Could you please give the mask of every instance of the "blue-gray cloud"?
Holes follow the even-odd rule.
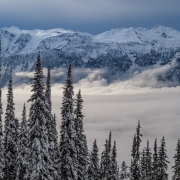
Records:
[[[36,28],[45,29],[60,27],[67,29],[77,30],[81,31],[85,31],[90,33],[95,34],[114,28],[123,27],[140,27],[138,26],[150,28],[157,24],[161,24],[163,25],[172,27],[180,31],[180,25],[178,21],[180,14],[179,8],[180,4],[180,1],[160,0],[159,1],[153,0],[148,1],[144,0],[133,1],[129,0],[123,1],[125,0],[98,0],[100,1],[93,0],[89,1],[83,0],[65,0],[50,0],[52,1],[44,0],[33,0],[29,1],[19,0],[13,1],[11,0],[1,1],[0,14],[1,18],[0,25],[1,27],[14,25],[19,27],[23,29],[32,29]]]

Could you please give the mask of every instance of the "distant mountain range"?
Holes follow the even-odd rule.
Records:
[[[108,67],[110,74],[123,73],[133,73],[136,69],[140,70],[145,68],[149,68],[155,65],[162,66],[170,63],[173,67],[166,74],[166,79],[171,80],[176,79],[180,81],[180,32],[172,28],[158,25],[151,29],[141,28],[125,28],[113,29],[97,35],[92,35],[87,33],[71,31],[72,30],[65,30],[60,28],[47,30],[21,30],[16,27],[7,28],[5,27],[0,29],[0,31],[2,42],[2,61],[3,68],[2,77],[3,85],[6,83],[10,73],[22,71],[30,71],[34,70],[36,60],[38,51],[41,51],[43,66],[46,67],[50,65],[53,70],[53,68],[66,67],[71,61],[73,67],[98,68]],[[161,80],[165,80],[161,77],[157,77]]]

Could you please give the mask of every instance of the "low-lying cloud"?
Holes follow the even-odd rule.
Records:
[[[151,92],[157,91],[158,88],[165,89],[169,87],[177,87],[179,84],[179,82],[175,80],[173,81],[166,79],[166,72],[172,68],[172,65],[168,64],[164,66],[154,66],[148,69],[141,70],[143,69],[130,70],[126,73],[122,73],[118,72],[116,74],[112,74],[111,71],[106,68],[101,69],[79,68],[74,68],[72,72],[72,76],[75,88],[79,89],[83,89],[84,94],[91,95],[110,95],[125,94],[144,93],[148,91],[153,91]],[[51,82],[55,89],[60,88],[66,79],[67,69],[63,68],[56,68],[51,71]],[[23,84],[31,84],[32,82],[33,72],[17,72],[14,74],[13,81],[15,86],[19,86]],[[167,80],[164,81],[159,81],[159,75],[160,77]],[[47,75],[47,69],[44,69],[44,74]]]

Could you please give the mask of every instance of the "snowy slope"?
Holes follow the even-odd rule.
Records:
[[[70,62],[76,67],[100,68],[104,67],[108,67],[111,69],[111,73],[116,73],[117,71],[126,72],[131,68],[135,66],[140,68],[147,67],[157,64],[163,65],[172,62],[180,51],[180,32],[168,27],[157,25],[151,29],[141,28],[126,28],[114,29],[94,36],[90,34],[81,32],[76,32],[69,30],[65,30],[60,28],[47,30],[20,30],[18,27],[2,28],[0,30],[2,41],[3,67],[3,81],[6,82],[10,73],[18,71],[31,71],[34,67],[38,51],[41,51],[43,64],[45,68],[50,64],[52,68],[57,67],[67,67],[67,64]]]

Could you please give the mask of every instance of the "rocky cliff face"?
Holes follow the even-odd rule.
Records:
[[[118,72],[127,73],[133,73],[132,69],[141,69],[150,67],[155,64],[162,66],[168,64],[173,64],[171,71],[167,71],[167,78],[172,80],[174,76],[179,79],[179,63],[178,59],[180,51],[180,32],[170,28],[158,25],[149,30],[144,28],[128,28],[116,29],[94,36],[87,33],[77,32],[62,29],[42,30],[21,30],[15,27],[7,28],[1,28],[0,31],[2,42],[2,58],[3,72],[2,76],[3,84],[5,84],[8,78],[10,73],[21,71],[32,71],[34,68],[38,51],[41,52],[43,67],[51,66],[51,68],[66,67],[71,61],[73,67],[102,68],[106,67],[109,68],[109,73],[114,73]]]

